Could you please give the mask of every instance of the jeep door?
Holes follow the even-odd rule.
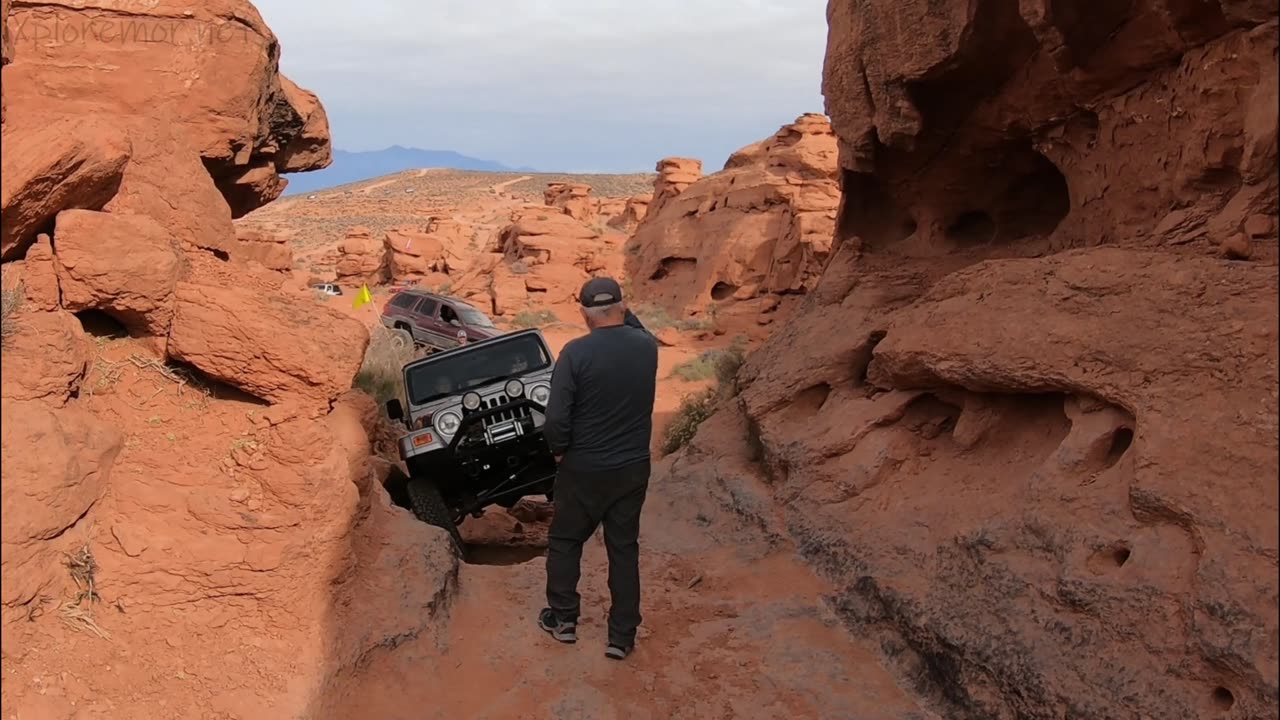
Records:
[[[460,315],[456,308],[449,304],[441,302],[437,322],[439,329],[443,336],[444,347],[455,347],[460,344],[457,336],[460,331],[466,332]]]
[[[434,298],[422,298],[421,302],[413,309],[413,316],[415,332],[415,341],[437,348],[442,347],[437,317],[439,304]]]

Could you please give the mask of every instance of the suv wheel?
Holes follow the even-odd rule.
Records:
[[[457,554],[462,555],[465,546],[459,531],[437,487],[429,481],[422,479],[411,479],[406,488],[412,511],[420,521],[445,530],[450,534]]]

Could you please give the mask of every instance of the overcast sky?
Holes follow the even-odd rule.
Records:
[[[733,150],[768,135],[803,112],[823,112],[820,83],[826,33],[825,0],[362,0],[256,0],[257,7],[282,41],[282,70],[298,83],[318,93],[329,114],[335,148],[373,151],[393,144],[458,152],[487,160],[548,171],[651,171],[657,159],[674,154],[700,158],[709,169],[718,169]]]

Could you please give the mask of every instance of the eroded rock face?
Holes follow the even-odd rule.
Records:
[[[840,150],[842,194],[831,259],[802,305],[746,363],[728,400],[670,472],[689,483],[725,485],[737,511],[769,532],[793,536],[811,562],[838,585],[834,606],[858,635],[877,639],[890,666],[943,718],[989,718],[1277,716],[1277,491],[1277,288],[1274,211],[1277,199],[1270,96],[1276,71],[1276,7],[1248,3],[1170,6],[1021,3],[902,3],[832,0],[824,87]],[[750,438],[728,473],[718,471],[735,432]],[[747,147],[730,164],[754,161],[760,149]]]
[[[338,279],[353,283],[364,284],[375,284],[385,281],[388,275],[387,258],[388,253],[383,241],[373,237],[372,233],[368,228],[358,227],[350,230],[339,246],[339,255],[335,265],[335,274]]]
[[[6,112],[25,121],[55,115],[155,121],[151,126],[181,127],[184,140],[193,148],[238,216],[277,196],[284,186],[277,173],[319,169],[331,162],[325,114],[314,96],[279,76],[279,43],[256,10],[247,0],[225,0],[193,6],[172,0],[161,0],[117,14],[114,2],[15,2],[8,22],[14,46],[21,47],[5,70]],[[66,41],[68,31],[75,33],[75,42]]]
[[[231,254],[233,260],[257,263],[268,269],[283,272],[289,271],[292,267],[293,257],[288,237],[236,226],[236,250]]]
[[[26,616],[28,606],[45,593],[70,583],[64,560],[84,538],[82,533],[70,532],[102,496],[111,477],[112,466],[121,447],[122,437],[107,423],[78,408],[51,409],[43,403],[9,400],[7,368],[0,431],[3,435],[4,482],[0,487],[0,499],[3,505],[3,590],[0,594],[5,624]]]
[[[270,402],[327,409],[329,402],[350,387],[368,343],[368,332],[359,321],[327,307],[299,303],[296,299],[275,295],[263,295],[244,290],[180,283],[176,290],[175,313],[169,339],[169,356],[193,365],[210,376]]]
[[[742,149],[729,158],[724,170],[699,179],[691,166],[669,160],[659,164],[660,176],[655,183],[654,200],[629,243],[626,271],[645,297],[692,312],[711,303],[731,299],[749,299],[760,293],[803,292],[814,285],[830,250],[839,200],[836,141],[826,120],[821,115],[804,115],[766,140]]]
[[[55,262],[63,307],[73,311],[102,310],[136,334],[163,338],[167,335],[173,311],[173,297],[180,271],[180,254],[166,231],[157,223],[144,216],[119,215],[83,210],[65,210],[57,216]]]
[[[68,208],[101,209],[116,195],[131,154],[131,145],[124,134],[111,125],[89,116],[82,118],[65,118],[48,124],[6,122],[2,177],[3,197],[0,208],[4,221],[0,234],[0,256],[5,260],[21,257],[39,233],[48,230],[57,212]]]

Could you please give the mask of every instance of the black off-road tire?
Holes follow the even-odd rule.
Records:
[[[446,530],[452,539],[455,551],[460,557],[465,553],[465,547],[460,532],[437,487],[426,479],[411,479],[408,483],[406,489],[412,512],[421,522]]]

